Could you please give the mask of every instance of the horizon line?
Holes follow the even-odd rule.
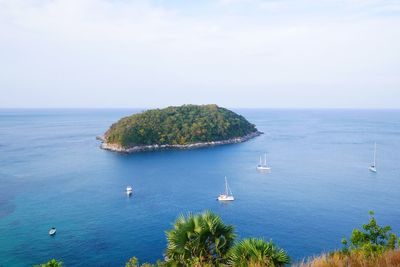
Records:
[[[260,109],[281,110],[400,110],[400,107],[243,107],[223,106],[216,104],[220,107],[231,109]],[[116,110],[121,109],[142,109],[146,110],[151,109],[160,109],[169,107],[174,106],[183,106],[181,105],[167,105],[162,107],[0,107],[0,110],[80,110],[84,109],[89,110],[112,109]],[[208,105],[206,104],[192,104],[195,105]],[[184,105],[190,105],[189,103]]]

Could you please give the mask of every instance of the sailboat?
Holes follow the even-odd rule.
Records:
[[[264,165],[262,162],[262,158],[260,155],[260,162],[258,166],[257,164],[257,170],[263,171],[267,171],[271,170],[271,168],[267,166],[266,157],[266,152],[264,155]]]
[[[234,197],[228,185],[227,179],[225,176],[225,193],[219,195],[217,199],[219,200],[217,201],[234,201]]]
[[[370,165],[369,170],[373,172],[377,172],[376,165],[376,142],[374,145],[374,159],[372,164]]]

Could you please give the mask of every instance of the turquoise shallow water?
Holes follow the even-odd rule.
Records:
[[[140,110],[0,110],[0,266],[28,266],[54,258],[61,259],[68,266],[121,266],[133,255],[144,261],[154,261],[161,258],[166,243],[164,231],[170,227],[176,217],[181,213],[211,210],[221,215],[226,223],[233,224],[240,238],[252,236],[271,239],[286,250],[294,260],[340,247],[340,239],[350,234],[352,229],[368,221],[368,210],[374,210],[379,222],[390,225],[400,234],[400,110],[259,110],[235,110],[257,125],[265,134],[245,143],[193,150],[149,152],[130,155],[123,155],[101,150],[95,136],[101,134],[119,118]],[[226,174],[237,201],[227,204],[218,203],[215,198],[223,189]],[[268,174],[260,174],[255,169],[260,153],[268,152],[268,159],[273,171]],[[377,142],[377,159],[378,173],[374,174],[367,170],[373,157],[373,142]],[[134,197],[127,198],[123,189],[129,184],[134,185]],[[52,226],[57,226],[57,235],[52,239],[46,232]]]

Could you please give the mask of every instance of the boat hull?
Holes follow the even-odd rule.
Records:
[[[258,166],[257,169],[257,170],[262,171],[269,171],[272,169],[269,167]]]
[[[370,166],[369,169],[370,171],[376,173],[377,172],[376,167]]]
[[[218,200],[219,201],[234,201],[234,197],[232,196],[221,195],[217,198]]]
[[[55,229],[51,229],[49,232],[50,237],[51,236],[54,236],[56,234],[56,230]]]

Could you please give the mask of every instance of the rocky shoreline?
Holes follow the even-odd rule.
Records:
[[[135,146],[127,148],[124,148],[119,145],[115,144],[110,144],[106,142],[104,136],[97,136],[96,139],[101,141],[102,143],[100,147],[103,149],[121,153],[132,153],[146,151],[151,151],[165,149],[191,149],[212,146],[230,144],[239,143],[244,142],[260,135],[264,132],[257,131],[241,137],[232,138],[227,140],[207,142],[202,142],[184,145],[168,145],[170,144],[162,145],[149,145]]]

